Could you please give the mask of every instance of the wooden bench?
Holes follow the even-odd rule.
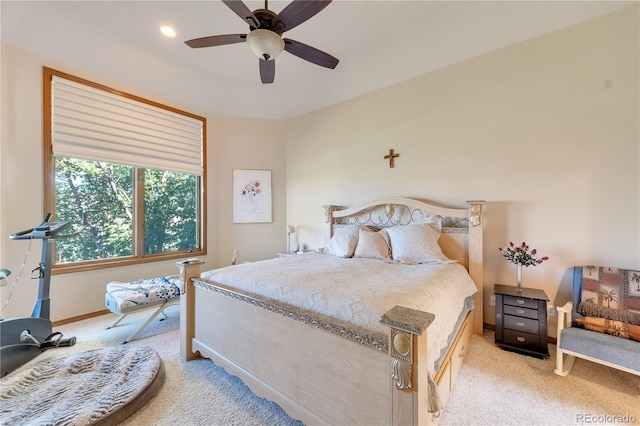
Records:
[[[147,327],[149,323],[168,307],[180,303],[180,296],[183,291],[183,283],[179,275],[147,279],[142,279],[130,282],[109,281],[106,286],[105,305],[111,312],[120,314],[119,318],[106,329],[116,327],[128,314],[142,310],[153,309],[153,312],[139,328],[122,343],[127,343],[136,338],[139,333]]]

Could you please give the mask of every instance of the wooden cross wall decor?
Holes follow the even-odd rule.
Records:
[[[390,149],[389,152],[389,154],[384,156],[384,159],[388,159],[389,161],[389,166],[390,168],[394,168],[394,158],[396,158],[400,156],[400,154],[394,154],[394,149]]]

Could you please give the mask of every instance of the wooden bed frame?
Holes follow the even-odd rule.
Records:
[[[239,377],[257,395],[278,403],[290,416],[310,425],[358,424],[363,425],[389,424],[400,425],[437,424],[439,413],[429,413],[429,402],[432,395],[427,377],[427,353],[428,326],[435,317],[431,314],[397,306],[384,315],[381,322],[389,327],[389,342],[372,341],[348,328],[274,304],[217,284],[213,285],[199,279],[201,262],[179,263],[186,290],[181,297],[181,357],[189,361],[200,355],[210,359],[230,373]],[[465,355],[471,333],[482,333],[483,268],[482,263],[482,201],[468,201],[469,209],[447,208],[408,198],[382,198],[356,208],[342,209],[336,206],[324,206],[327,242],[336,227],[354,223],[383,227],[423,222],[434,216],[442,219],[443,229],[439,242],[444,254],[466,266],[479,291],[474,295],[475,309],[467,315],[434,377],[441,401],[444,405]]]

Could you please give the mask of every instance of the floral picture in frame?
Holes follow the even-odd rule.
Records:
[[[244,170],[234,169],[233,174],[233,217],[234,223],[249,223],[272,222],[271,172],[270,170]]]

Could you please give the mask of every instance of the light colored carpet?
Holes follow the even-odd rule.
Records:
[[[440,421],[441,425],[535,425],[606,424],[640,424],[640,377],[578,359],[570,375],[564,378],[553,374],[555,347],[550,345],[551,359],[541,360],[501,350],[493,345],[493,332],[487,332],[482,336],[473,336],[467,358],[461,369],[458,380]],[[179,356],[179,306],[167,308],[169,318],[164,321],[156,320],[127,346],[147,346],[156,350],[163,360],[166,376],[164,387],[150,402],[125,421],[123,425],[301,425],[296,420],[290,419],[278,405],[254,396],[242,382],[208,360],[199,360],[183,363]],[[143,320],[145,313],[136,313],[123,321],[122,325],[109,330],[104,330],[117,316],[110,314],[54,328],[69,337],[75,335],[79,342],[75,346],[46,352],[27,365],[96,348],[119,345]]]
[[[551,358],[543,360],[501,350],[494,345],[494,333],[486,330],[483,336],[473,335],[468,353],[441,420],[444,425],[567,425],[582,424],[640,424],[640,377],[584,360],[577,359],[570,374],[564,378],[553,373],[555,366],[555,345],[549,345]]]

